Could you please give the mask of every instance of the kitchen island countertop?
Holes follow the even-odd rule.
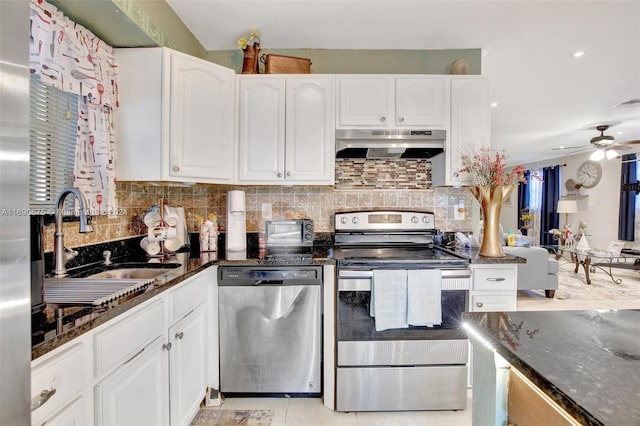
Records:
[[[591,425],[637,425],[640,418],[640,310],[612,310],[608,311],[570,311],[465,313],[463,318],[474,349],[494,351],[561,407],[582,424]],[[474,371],[474,391],[476,386]]]

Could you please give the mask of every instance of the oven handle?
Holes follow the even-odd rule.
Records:
[[[369,270],[368,271],[352,270],[338,270],[338,279],[342,278],[355,279],[371,279],[373,276],[373,271]],[[452,279],[455,278],[470,278],[472,274],[470,269],[467,268],[463,269],[441,269],[442,278]]]

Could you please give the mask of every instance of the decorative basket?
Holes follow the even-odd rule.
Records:
[[[311,59],[274,54],[263,54],[260,59],[265,65],[265,74],[277,74],[281,73],[290,74],[310,74]]]

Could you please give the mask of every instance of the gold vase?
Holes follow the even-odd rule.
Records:
[[[515,189],[517,185],[507,185],[505,186],[476,186],[468,187],[480,204],[483,221],[483,236],[480,248],[479,255],[485,257],[499,258],[505,256],[502,246],[502,242],[500,236],[500,218],[501,208],[503,203]]]

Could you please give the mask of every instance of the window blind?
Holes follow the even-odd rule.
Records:
[[[74,160],[77,128],[78,106],[78,95],[64,92],[42,83],[38,76],[32,74],[30,84],[30,206],[32,210],[49,214],[54,214],[56,197],[62,189],[73,186]],[[70,196],[64,209],[73,210],[73,201]]]

